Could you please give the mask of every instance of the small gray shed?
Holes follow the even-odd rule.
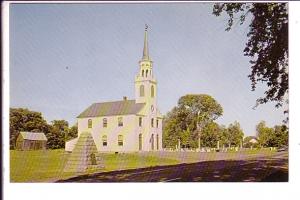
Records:
[[[46,149],[47,138],[44,133],[26,132],[20,132],[20,133],[18,136],[16,143],[16,150],[42,150]]]

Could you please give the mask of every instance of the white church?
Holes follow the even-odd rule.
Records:
[[[157,83],[153,73],[153,63],[149,57],[148,42],[148,32],[147,25],[145,29],[143,54],[142,58],[139,62],[139,71],[135,78],[135,100],[129,100],[125,97],[120,101],[114,101],[98,103],[94,103],[85,110],[77,117],[78,125],[78,137],[66,142],[65,151],[72,151],[76,144],[81,133],[86,132],[90,132],[97,148],[98,152],[127,152],[150,151],[158,151],[162,150],[162,116],[157,105]]]

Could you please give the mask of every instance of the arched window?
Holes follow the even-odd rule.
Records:
[[[144,70],[142,70],[142,77],[144,77]]]
[[[151,118],[151,127],[154,127],[154,118]]]
[[[118,146],[123,146],[123,135],[118,135]]]
[[[107,118],[103,118],[103,127],[107,127]]]
[[[144,85],[141,85],[140,88],[140,96],[143,97],[144,95]]]
[[[107,146],[107,137],[108,136],[104,135],[102,137],[102,142],[103,146]]]
[[[92,119],[89,119],[88,122],[88,128],[92,128]]]
[[[151,89],[151,97],[154,97],[154,86],[152,84]]]
[[[148,74],[148,70],[146,70],[146,78]]]

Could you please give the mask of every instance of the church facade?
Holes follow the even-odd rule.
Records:
[[[162,150],[162,116],[157,106],[157,83],[153,73],[153,63],[149,57],[148,42],[148,31],[146,26],[144,37],[144,45],[142,58],[139,62],[139,69],[138,73],[135,77],[135,100],[129,100],[125,97],[120,101],[116,101],[97,103],[92,104],[77,117],[78,125],[78,138],[76,138],[66,142],[65,149],[67,151],[72,151],[76,144],[81,133],[86,132],[90,132],[91,133],[98,151],[101,152],[126,152],[149,151],[158,151]]]

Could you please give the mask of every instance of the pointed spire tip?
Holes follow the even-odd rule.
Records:
[[[147,34],[148,26],[149,25],[145,24],[145,31],[144,42],[143,55],[142,60],[150,60],[148,46],[148,39]]]

